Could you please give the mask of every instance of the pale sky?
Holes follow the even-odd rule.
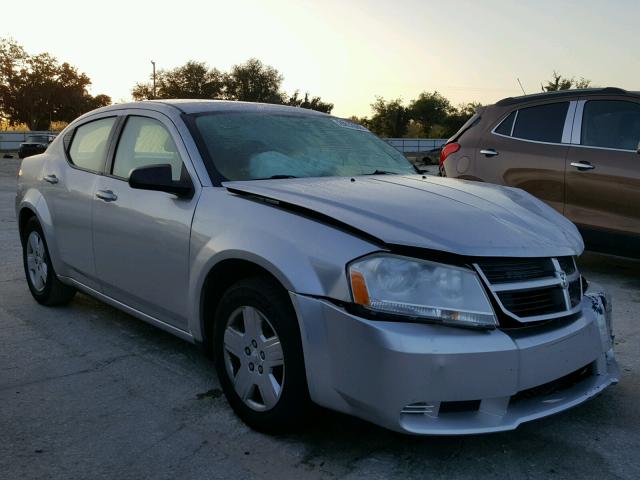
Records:
[[[131,99],[130,90],[136,82],[148,80],[151,70],[150,60],[155,60],[158,68],[170,69],[193,59],[224,70],[253,56],[278,69],[285,76],[284,89],[307,91],[335,104],[333,113],[340,116],[367,115],[376,95],[408,101],[424,90],[437,90],[455,103],[474,101],[489,103],[521,92],[516,80],[519,76],[527,93],[540,91],[540,82],[550,78],[554,69],[565,75],[590,78],[595,85],[640,89],[639,33],[640,1],[528,1],[488,0],[484,1],[376,0],[233,0],[221,1],[73,0],[16,2],[4,0],[1,9],[3,19],[0,36],[11,36],[33,54],[45,51],[85,72],[93,81],[92,94],[107,93],[115,101]]]

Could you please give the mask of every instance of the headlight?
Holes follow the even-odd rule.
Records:
[[[497,321],[491,305],[476,273],[469,269],[389,254],[375,254],[350,263],[348,268],[353,300],[357,304],[369,310],[422,319],[427,321],[462,326],[489,328],[495,328]]]

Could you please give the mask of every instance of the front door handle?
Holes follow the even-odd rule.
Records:
[[[487,157],[493,157],[499,155],[499,153],[494,149],[481,149],[479,152]]]
[[[43,180],[49,183],[54,184],[58,183],[59,180],[55,174],[51,174],[43,177]]]
[[[576,168],[580,171],[590,170],[595,169],[595,166],[594,166],[588,162],[582,161],[578,161],[580,162],[571,162],[570,164],[571,166]]]
[[[117,195],[115,194],[110,190],[99,190],[95,193],[96,197],[107,202],[117,201]]]

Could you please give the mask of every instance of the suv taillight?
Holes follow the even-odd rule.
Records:
[[[462,146],[458,143],[453,142],[455,143],[449,143],[444,146],[441,152],[440,157],[440,162],[439,160],[440,167],[443,167],[444,163],[444,162],[449,155],[458,151],[461,147]]]

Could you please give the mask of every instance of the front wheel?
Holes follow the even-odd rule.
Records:
[[[297,319],[285,290],[273,280],[261,276],[238,282],[225,293],[217,309],[214,330],[214,359],[217,371],[225,396],[236,413],[242,420],[254,429],[268,433],[281,433],[298,428],[308,418],[310,403],[304,366],[304,361]]]
[[[42,229],[37,219],[33,217],[26,222],[23,239],[23,260],[25,273],[28,285],[32,295],[37,302],[49,306],[66,304],[74,297],[76,290],[72,287],[65,285],[58,279],[53,267]]]

